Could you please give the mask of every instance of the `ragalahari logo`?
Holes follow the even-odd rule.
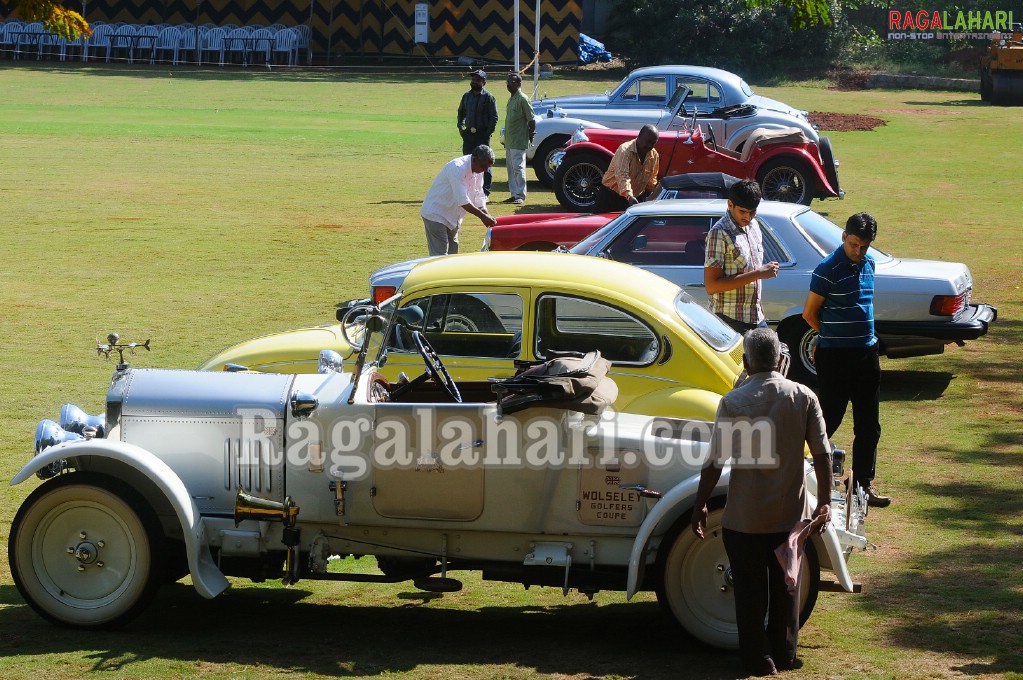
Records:
[[[890,10],[888,14],[888,39],[991,39],[991,33],[998,31],[1011,31],[1014,24],[1013,11],[998,11],[898,10]]]

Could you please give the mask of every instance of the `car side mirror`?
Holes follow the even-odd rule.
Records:
[[[642,250],[646,248],[648,243],[648,238],[644,233],[633,238],[630,244],[630,251],[635,252],[635,251]]]

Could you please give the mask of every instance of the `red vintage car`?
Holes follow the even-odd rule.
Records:
[[[495,250],[551,251],[561,247],[567,249],[622,213],[613,212],[603,214],[581,213],[525,213],[497,217],[497,224],[486,233],[482,250]],[[727,198],[729,188],[740,179],[723,173],[690,173],[665,177],[660,184],[660,191],[654,200]]]
[[[718,146],[711,129],[705,140],[703,129],[694,120],[681,129],[661,133],[656,147],[660,156],[660,177],[686,173],[719,172],[742,178],[757,179],[766,199],[808,205],[813,198],[844,197],[838,183],[837,168],[828,138],[821,136],[819,144],[810,141],[798,130],[758,130],[753,133],[738,153]],[[615,151],[621,144],[637,138],[636,130],[596,129],[587,128],[577,133],[565,148],[555,175],[554,188],[559,202],[568,210],[584,212],[592,209],[596,201],[597,189]],[[679,98],[678,107],[685,103],[683,96]]]

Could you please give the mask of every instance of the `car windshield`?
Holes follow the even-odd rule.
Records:
[[[585,255],[599,242],[606,236],[616,230],[616,224],[625,216],[623,214],[604,225],[581,240],[568,251],[572,253]]]
[[[681,291],[675,301],[675,308],[681,319],[709,345],[717,351],[726,351],[733,347],[739,340],[739,335],[715,315],[695,300],[688,293]]]
[[[843,230],[822,216],[810,210],[805,210],[794,217],[795,222],[811,243],[817,247],[822,254],[826,256],[841,246]],[[871,246],[867,252],[874,260],[877,265],[889,262],[893,259],[890,255]]]

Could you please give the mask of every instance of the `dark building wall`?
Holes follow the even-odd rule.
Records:
[[[467,57],[491,61],[513,62],[514,0],[428,0],[430,20],[429,42],[421,45],[414,44],[415,0],[86,0],[84,15],[90,21],[141,23],[193,23],[287,25],[308,24],[312,30],[313,50],[318,60],[325,60],[329,54],[334,63],[346,55],[383,55]],[[577,63],[582,0],[541,0],[540,61],[558,64]],[[526,65],[533,57],[535,0],[521,0],[519,61]],[[67,2],[67,7],[81,11],[81,3]],[[0,0],[0,14],[6,16],[8,7]]]

